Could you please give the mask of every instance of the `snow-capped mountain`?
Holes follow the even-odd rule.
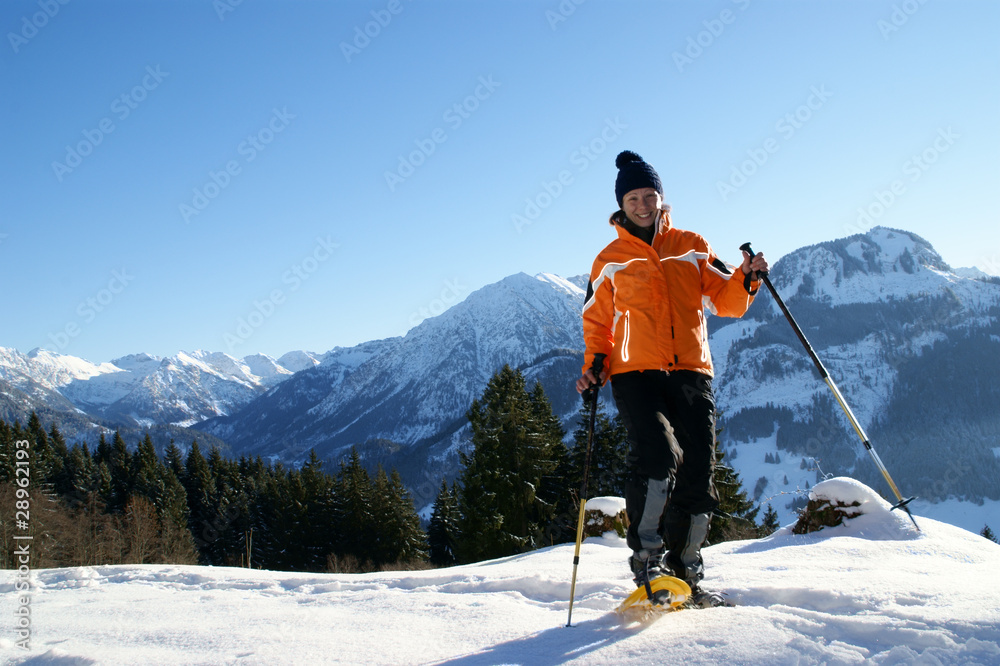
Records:
[[[267,390],[292,376],[293,372],[271,358],[260,354],[249,356],[241,360],[220,352],[180,352],[166,359],[146,354],[133,354],[100,364],[94,364],[82,359],[37,349],[27,354],[0,347],[0,380],[7,389],[8,402],[21,407],[8,406],[8,418],[24,418],[25,413],[42,408],[84,414],[110,425],[147,427],[157,425],[188,426],[206,419],[236,411]]]
[[[208,421],[198,427],[228,441],[235,450],[252,454],[273,455],[295,460],[314,447],[321,456],[335,456],[351,446],[381,441],[407,446],[438,436],[457,421],[461,421],[471,402],[480,395],[492,375],[506,363],[514,367],[529,365],[540,356],[559,349],[578,350],[581,346],[579,319],[584,293],[579,280],[573,281],[544,273],[534,277],[519,273],[477,291],[442,314],[421,323],[403,336],[330,351],[320,365],[301,371],[236,414]]]
[[[953,272],[925,240],[906,232],[875,227],[870,233],[803,248],[780,259],[771,273],[774,284],[861,423],[903,493],[934,500],[1000,498],[999,417],[996,408],[1000,394],[1000,287],[996,280],[963,278]],[[721,438],[748,488],[754,488],[757,500],[772,501],[776,509],[788,509],[786,492],[812,484],[824,473],[851,473],[878,489],[889,490],[769,293],[762,293],[743,320],[717,320],[711,337],[717,373],[716,390],[725,430]]]

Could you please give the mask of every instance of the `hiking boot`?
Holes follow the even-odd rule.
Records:
[[[673,574],[666,566],[663,560],[665,551],[662,547],[658,549],[635,551],[629,559],[630,568],[634,575],[633,579],[637,587],[644,587],[646,583],[662,576],[668,576]]]
[[[690,584],[692,592],[691,596],[683,604],[684,608],[701,609],[716,607],[730,607],[734,605],[726,599],[724,594],[716,591],[706,590],[702,588],[696,583]]]

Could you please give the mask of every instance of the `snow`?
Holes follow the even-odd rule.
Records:
[[[294,373],[306,369],[313,368],[320,363],[316,354],[310,352],[298,350],[286,353],[279,358],[277,362],[278,364]]]
[[[625,499],[617,497],[596,497],[587,500],[586,505],[587,510],[594,511],[599,511],[605,515],[613,518],[625,510]]]
[[[569,280],[551,273],[542,272],[535,275],[535,279],[552,285],[560,289],[570,296],[582,298],[586,295],[585,291]]]
[[[891,506],[875,493],[867,486],[853,479],[846,477],[835,477],[817,484],[809,493],[810,500],[818,500],[837,501],[849,505],[858,504],[857,511],[862,514],[877,513],[881,509],[887,510]]]
[[[121,565],[33,571],[30,652],[16,648],[14,572],[5,572],[0,584],[0,659],[13,664],[186,664],[190,663],[301,664],[644,664],[659,663],[822,664],[1000,664],[1000,546],[951,525],[918,516],[922,533],[915,532],[905,515],[888,511],[872,490],[839,478],[814,490],[832,499],[861,499],[865,514],[840,526],[805,535],[793,535],[787,527],[766,539],[726,543],[706,549],[707,587],[726,591],[737,607],[683,611],[640,623],[624,623],[611,610],[633,588],[625,561],[629,551],[615,535],[589,539],[582,545],[572,627],[565,627],[574,545],[568,544],[473,565],[414,572],[388,572],[359,575],[298,573],[190,566]]]

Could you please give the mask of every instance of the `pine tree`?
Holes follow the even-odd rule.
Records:
[[[405,489],[397,472],[393,471],[389,476],[380,465],[372,489],[372,526],[368,531],[370,542],[369,547],[373,565],[380,566],[395,564],[403,564],[426,559],[427,553],[426,536],[420,526],[420,522],[408,493]]]
[[[989,526],[990,525],[985,525],[980,535],[987,539],[996,543],[1000,543],[995,535]]]
[[[709,530],[708,543],[715,544],[730,540],[756,538],[758,529],[755,521],[759,509],[747,495],[742,486],[740,475],[734,469],[723,463],[724,452],[718,448],[716,455],[714,482],[720,501]]]
[[[48,437],[50,453],[53,459],[54,467],[50,481],[55,492],[61,496],[72,492],[74,484],[71,471],[66,468],[70,456],[70,452],[62,435],[57,425],[53,423],[50,427]]]
[[[762,522],[758,529],[758,536],[765,537],[773,533],[780,528],[780,525],[777,513],[771,504],[768,504],[763,517]]]
[[[12,482],[15,480],[16,458],[16,450],[14,433],[13,429],[4,421],[0,420],[0,484]]]
[[[60,475],[62,471],[63,459],[54,448],[51,440],[45,431],[40,419],[34,411],[29,418],[26,437],[31,443],[31,466],[32,486],[37,487],[44,487],[47,492],[52,490],[54,482]],[[63,442],[63,450],[65,446]]]
[[[309,457],[298,475],[301,484],[300,511],[297,516],[296,526],[298,547],[302,550],[302,563],[298,566],[307,571],[321,572],[325,570],[327,558],[335,549],[336,542],[334,504],[335,500],[334,479],[324,472],[322,463],[314,450],[310,450]]]
[[[131,458],[125,442],[120,433],[116,430],[111,444],[109,454],[109,459],[106,467],[109,477],[106,489],[107,494],[103,498],[108,512],[118,514],[123,513],[132,491],[131,464]]]
[[[627,452],[628,454],[627,432],[620,418],[616,416],[612,419],[607,416],[601,403],[598,407],[591,451],[588,481],[588,493],[590,497],[610,496],[623,497],[628,473]],[[574,432],[574,447],[571,453],[571,470],[570,483],[574,490],[581,487],[585,463],[589,424],[589,408],[585,405],[581,408],[577,428]]]
[[[183,479],[185,472],[184,459],[180,449],[175,443],[172,438],[164,452],[164,462],[167,468],[171,470],[178,479]]]
[[[537,485],[535,522],[538,526],[534,540],[535,547],[575,540],[575,522],[570,518],[578,512],[570,476],[571,464],[570,452],[563,441],[566,434],[559,419],[555,414],[540,382],[536,382],[528,396],[534,417],[537,422],[543,448],[541,454],[547,460]]]
[[[467,415],[471,424],[473,449],[470,454],[462,453],[461,490],[459,494],[461,541],[459,545],[460,560],[468,562],[505,556],[528,550],[539,545],[538,536],[556,515],[545,479],[557,469],[559,440],[553,441],[554,432],[548,420],[543,417],[544,407],[526,391],[524,377],[505,365],[490,381],[481,398],[473,402]]]
[[[339,556],[352,556],[360,566],[371,566],[373,555],[371,545],[366,533],[375,524],[372,511],[373,489],[370,477],[361,462],[360,453],[353,447],[347,464],[341,463],[340,471],[337,477],[334,506],[334,526],[339,537],[336,551]]]
[[[457,562],[457,544],[459,540],[459,513],[456,487],[449,488],[446,481],[442,481],[441,488],[436,498],[428,530],[428,537],[431,563],[438,566],[451,566]]]
[[[219,534],[216,518],[216,490],[212,473],[206,460],[202,455],[197,440],[192,443],[186,459],[184,477],[181,481],[185,489],[189,511],[189,527],[199,551],[200,561],[206,564],[221,564],[221,561],[216,559],[219,553],[217,542]]]
[[[157,510],[163,509],[165,490],[165,469],[156,453],[150,435],[147,433],[133,455],[130,464],[130,474],[132,481],[130,494],[142,496],[149,500]]]
[[[255,492],[251,501],[250,512],[252,518],[247,528],[247,539],[252,529],[252,566],[270,569],[291,570],[287,564],[288,556],[288,544],[292,534],[286,516],[293,507],[289,476],[279,463],[272,467],[262,468],[254,482]]]
[[[85,499],[88,494],[99,490],[99,482],[97,466],[88,449],[86,444],[77,444],[70,451],[65,466],[66,478],[70,485],[63,496],[69,506],[74,506]]]

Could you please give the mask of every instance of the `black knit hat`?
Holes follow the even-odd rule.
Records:
[[[619,207],[622,207],[624,195],[635,189],[650,187],[655,189],[662,197],[664,193],[660,179],[655,169],[634,152],[626,150],[620,153],[617,157],[615,163],[619,171],[616,181],[615,190],[616,197]]]

